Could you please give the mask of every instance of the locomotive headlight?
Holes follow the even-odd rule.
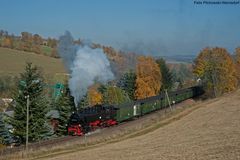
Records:
[[[101,116],[98,118],[101,119]]]

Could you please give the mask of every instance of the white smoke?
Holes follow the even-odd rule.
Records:
[[[63,36],[60,37],[59,41],[58,52],[60,56],[63,60],[65,65],[68,69],[69,72],[71,76],[69,82],[69,86],[71,93],[71,94],[74,98],[75,103],[76,107],[77,105],[81,99],[86,93],[89,86],[93,85],[96,81],[102,83],[106,83],[106,82],[114,79],[114,76],[111,70],[110,66],[110,62],[109,62],[107,57],[104,53],[102,49],[96,48],[98,49],[93,49],[88,45],[78,45],[74,44],[74,42],[70,32],[66,32]]]

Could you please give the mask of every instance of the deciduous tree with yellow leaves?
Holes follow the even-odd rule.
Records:
[[[162,84],[161,79],[162,81],[162,77],[159,66],[158,65],[152,57],[142,56],[141,55],[138,59],[136,70],[136,82],[135,99],[139,99],[146,98],[148,97],[157,95],[159,92]]]
[[[236,71],[237,73],[238,83],[240,86],[240,47],[238,47],[237,49],[236,47],[235,53],[236,59],[235,64],[236,62]]]
[[[101,104],[103,100],[103,97],[101,93],[97,90],[97,86],[91,86],[88,90],[88,96],[87,94],[88,100],[88,102],[90,106],[96,105],[97,104]]]
[[[3,39],[2,46],[8,48],[13,48],[13,39],[10,37],[6,37]]]
[[[237,78],[235,66],[231,57],[227,51],[226,49],[217,47],[215,48],[206,48],[202,50],[198,56],[195,61],[194,68],[194,74],[201,79],[206,90],[206,93],[210,96],[218,96],[226,92],[232,91],[236,89],[237,85]]]

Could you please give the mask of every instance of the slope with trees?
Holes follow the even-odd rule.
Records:
[[[58,57],[56,53],[57,40],[53,38],[49,38],[45,39],[38,34],[34,34],[27,32],[21,32],[21,36],[17,36],[13,34],[10,35],[7,31],[0,30],[0,47],[2,47],[14,49],[22,51],[31,52],[35,52],[33,53],[40,54],[50,56],[57,58],[59,58]]]

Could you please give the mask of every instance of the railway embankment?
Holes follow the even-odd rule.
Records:
[[[182,102],[178,104],[173,105],[172,109],[168,108],[154,112],[153,112],[142,117],[136,118],[117,125],[112,127],[100,129],[81,137],[75,136],[70,136],[58,138],[30,144],[29,146],[28,157],[35,158],[45,157],[49,155],[63,153],[61,154],[73,152],[77,150],[84,150],[107,144],[117,142],[126,139],[138,136],[152,131],[171,122],[180,118],[185,114],[197,108],[193,107],[198,103],[201,103],[189,98],[188,100]],[[25,150],[25,146],[22,146],[13,148],[0,151],[1,159],[24,159],[27,155]],[[179,117],[174,117],[186,111]],[[163,120],[169,119],[167,122]],[[170,120],[169,118],[174,118]]]

